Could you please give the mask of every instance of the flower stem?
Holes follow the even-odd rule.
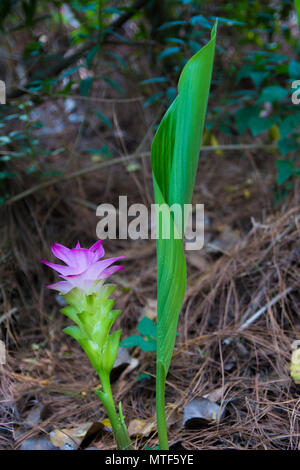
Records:
[[[118,416],[112,394],[109,375],[105,372],[100,372],[99,375],[102,386],[103,387],[103,391],[96,390],[98,395],[101,400],[106,411],[112,426],[118,449],[121,450],[131,450],[133,449],[128,432],[120,406],[120,410],[121,414],[120,417]]]
[[[160,450],[169,450],[168,439],[166,418],[165,407],[165,390],[166,376],[164,367],[160,360],[157,363],[156,388],[156,405],[157,425],[159,441],[159,446]]]

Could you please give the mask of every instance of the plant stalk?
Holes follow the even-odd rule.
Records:
[[[163,365],[162,365],[161,361],[157,361],[156,389],[156,407],[157,425],[159,442],[159,446],[160,450],[169,450],[168,439],[166,418],[165,407],[165,390],[166,376]]]
[[[101,372],[99,374],[100,380],[104,391],[97,391],[97,393],[102,402],[112,426],[118,449],[119,450],[133,450],[131,442],[125,422],[123,416],[119,417],[116,409],[112,394],[110,382],[109,374]]]

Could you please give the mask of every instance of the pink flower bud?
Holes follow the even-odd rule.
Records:
[[[50,267],[59,273],[59,277],[65,280],[46,286],[48,288],[53,289],[65,294],[72,290],[73,288],[77,288],[87,294],[97,292],[103,284],[103,281],[117,271],[124,269],[122,265],[110,266],[116,261],[125,257],[123,256],[101,260],[105,253],[102,245],[103,241],[99,240],[88,249],[82,248],[78,242],[75,248],[71,249],[57,243],[53,244],[51,248],[54,255],[65,263],[65,265],[51,263],[41,259],[41,262]]]

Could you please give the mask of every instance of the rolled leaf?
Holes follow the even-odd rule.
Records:
[[[166,113],[161,122],[153,141],[151,151],[151,163],[153,174],[155,201],[163,215],[163,223],[159,223],[158,214],[156,219],[157,235],[157,294],[158,298],[157,317],[157,379],[162,390],[169,367],[175,342],[178,319],[184,297],[186,285],[186,265],[183,247],[184,230],[186,224],[183,217],[178,221],[170,209],[173,204],[178,204],[184,214],[184,204],[190,204],[192,197],[201,144],[212,72],[216,37],[216,24],[212,31],[211,40],[196,54],[186,64],[181,74],[178,85],[178,95]],[[164,238],[164,231],[167,227],[170,231],[170,238]]]
[[[169,239],[162,239],[163,226],[157,221],[158,232],[157,251],[158,277],[157,281],[158,301],[158,343],[157,360],[163,362],[165,373],[169,369],[176,333],[178,316],[182,305],[186,283],[186,266],[183,248],[182,238],[176,238],[175,230],[183,235],[184,220],[181,227],[176,226],[176,221],[170,207],[174,204],[180,204],[183,214],[184,204],[191,203],[201,143],[212,72],[216,35],[216,26],[213,27],[211,41],[196,54],[192,58],[185,66],[180,77],[178,87],[178,95],[162,120],[153,141],[151,152],[151,163],[153,172],[155,203],[159,205],[166,204],[162,209],[164,221],[169,219],[174,222],[175,228]]]

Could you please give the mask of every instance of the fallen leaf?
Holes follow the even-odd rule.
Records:
[[[122,347],[121,346],[118,350],[117,357],[113,367],[113,369],[117,368],[124,365],[127,367],[129,364],[131,359],[127,349]]]
[[[39,437],[34,437],[27,439],[23,441],[20,447],[20,450],[59,450],[59,448],[54,445],[49,439],[48,437],[43,437],[37,436]]]
[[[0,365],[2,364],[3,366],[6,362],[6,351],[5,344],[1,339],[0,341]]]
[[[300,340],[294,340],[292,344],[291,345],[292,350],[296,350],[296,349],[300,348]]]
[[[111,381],[112,383],[116,381],[117,379],[121,380],[126,376],[139,365],[139,361],[135,358],[131,358],[129,354],[127,349],[125,348],[120,347],[119,350],[124,350],[124,354],[123,352],[119,355],[119,352],[113,369],[111,373]],[[118,355],[119,359],[118,361]],[[119,361],[119,363],[116,362]]]
[[[133,370],[139,365],[139,360],[135,358],[131,358],[131,359],[130,363],[125,372],[125,376],[126,375]]]
[[[216,402],[221,401],[224,395],[227,385],[220,387],[204,395],[203,394],[203,398],[207,399],[212,402]]]
[[[111,423],[109,419],[107,418],[105,418],[101,423],[104,427],[105,430],[111,432],[113,432]]]
[[[147,437],[150,433],[154,431],[156,427],[156,422],[155,420],[154,422],[152,418],[151,419],[145,420],[139,419],[135,419],[131,420],[129,424],[128,429],[129,436],[140,436]]]
[[[294,349],[291,356],[290,371],[291,376],[295,384],[300,384],[300,348],[298,349]]]
[[[63,450],[76,450],[82,445],[84,440],[88,440],[90,444],[92,436],[93,437],[101,430],[105,428],[102,422],[87,422],[77,427],[69,429],[56,429],[50,432],[50,439],[53,445]]]
[[[148,419],[134,419],[130,421],[128,428],[128,432],[130,436],[135,436],[146,437],[150,434],[156,430],[156,417],[152,417]],[[168,428],[177,423],[180,419],[180,415],[178,407],[174,404],[166,404],[166,419]]]
[[[193,400],[185,407],[184,411],[183,426],[189,428],[198,428],[199,426],[206,425],[212,423],[219,422],[222,417],[223,411],[220,406],[216,403],[212,401],[205,398],[202,398]]]
[[[113,367],[111,374],[111,382],[113,382],[117,380],[117,379],[122,373],[129,365],[131,361],[131,358],[129,353],[127,349],[122,347],[119,347],[116,360]]]

